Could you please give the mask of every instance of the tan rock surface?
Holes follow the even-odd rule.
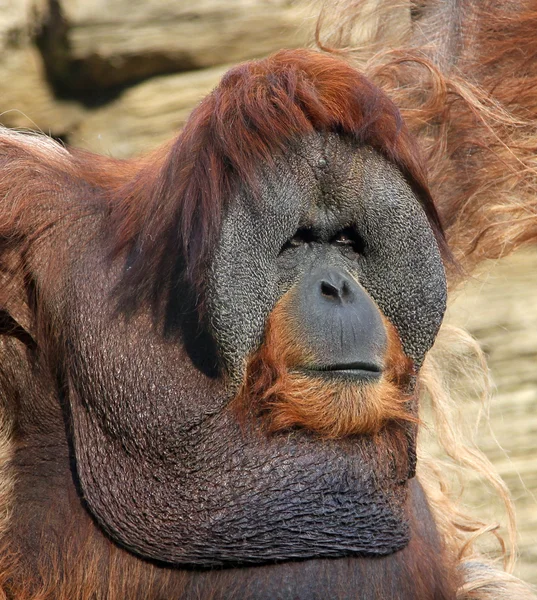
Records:
[[[302,46],[310,40],[315,20],[305,18],[309,14],[302,0],[201,0],[194,2],[171,2],[167,0],[92,0],[60,0],[61,17],[49,15],[49,36],[58,38],[55,43],[63,45],[63,57],[50,67],[68,87],[114,86],[158,74],[197,69],[263,56],[281,48]]]
[[[155,77],[128,89],[117,100],[91,112],[72,133],[70,141],[73,145],[121,158],[146,153],[176,135],[188,117],[193,107],[216,86],[221,77],[228,67],[223,66],[180,74]]]
[[[485,421],[479,431],[478,442],[506,482],[514,497],[518,516],[521,559],[518,572],[528,581],[537,584],[537,247],[518,253],[497,263],[491,270],[471,281],[449,309],[449,320],[453,323],[465,327],[478,339],[486,353],[496,389],[490,405],[490,428]],[[469,496],[473,505],[497,518],[500,514],[491,498],[483,495],[482,489],[471,482]],[[478,407],[470,404],[464,412],[468,420],[475,418]]]
[[[39,130],[56,135],[61,135],[82,118],[85,111],[76,102],[58,101],[46,80],[40,53],[32,42],[32,34],[36,25],[40,19],[39,3],[34,0],[0,0],[0,80],[2,84],[0,90],[0,123],[12,127],[20,127]]]
[[[0,123],[10,127],[24,128],[42,131],[52,136],[63,136],[68,133],[82,121],[86,113],[85,107],[74,101],[59,101],[44,78],[41,56],[35,47],[28,45],[6,53],[0,64],[0,78],[3,82],[0,98]]]

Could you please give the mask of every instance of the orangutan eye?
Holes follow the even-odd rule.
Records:
[[[280,251],[280,254],[289,249],[298,248],[302,246],[310,243],[314,241],[314,236],[313,231],[309,228],[299,228],[296,232],[282,247]]]
[[[350,250],[357,254],[363,254],[365,247],[364,241],[355,229],[351,227],[347,227],[338,232],[331,241],[331,244],[337,246]]]

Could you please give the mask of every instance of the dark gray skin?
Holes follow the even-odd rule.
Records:
[[[302,430],[264,438],[254,428],[241,428],[227,408],[242,377],[248,356],[260,345],[269,313],[284,293],[320,268],[357,279],[400,334],[404,349],[418,367],[435,338],[445,308],[446,292],[444,271],[435,239],[414,193],[397,169],[369,148],[360,149],[337,137],[314,135],[297,145],[262,175],[257,199],[243,191],[230,205],[208,276],[207,331],[200,334],[180,307],[187,290],[179,290],[175,318],[182,336],[163,336],[161,327],[155,327],[148,308],[129,318],[117,314],[114,290],[122,271],[118,265],[108,270],[105,251],[90,243],[70,271],[68,302],[60,307],[64,323],[67,319],[65,370],[76,477],[90,512],[112,539],[136,554],[167,563],[198,567],[257,564],[293,559],[388,555],[409,543],[409,529],[404,510],[412,449],[392,457],[389,465],[376,444],[366,437],[325,442]],[[335,242],[340,231],[352,228],[363,245],[361,253]],[[310,244],[286,244],[304,227],[315,234]],[[314,348],[319,331],[311,319],[303,328]],[[344,350],[334,341],[334,356],[357,356],[345,341]],[[217,377],[211,364],[214,353],[224,366]],[[370,347],[382,347],[382,329],[372,328],[380,341]],[[320,319],[320,331],[331,324]],[[330,363],[330,351],[319,360]]]
[[[384,369],[384,358],[387,348],[387,334],[380,311],[366,291],[352,276],[348,270],[331,266],[310,269],[299,281],[289,303],[289,313],[297,340],[307,340],[307,347],[312,356],[294,368],[310,376],[345,379],[352,385],[379,380]],[[352,243],[352,234],[348,232],[343,234],[336,234],[335,245],[350,254],[357,250],[356,243]],[[304,244],[300,233],[298,242]]]

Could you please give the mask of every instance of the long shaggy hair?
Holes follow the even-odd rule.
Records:
[[[354,0],[336,0],[328,5],[332,27],[325,31],[322,16],[318,28],[318,43],[326,50],[347,58],[388,94],[398,107],[408,128],[418,139],[427,164],[429,185],[453,252],[467,274],[485,259],[505,256],[524,243],[537,238],[537,94],[537,44],[534,37],[537,20],[537,3],[533,0],[505,2],[495,0],[466,8],[432,0],[425,0],[411,10],[411,3],[395,4],[386,0],[370,3]],[[369,36],[360,38],[358,48],[346,47],[352,41],[353,26],[362,27],[361,15],[377,25],[366,30]],[[392,23],[391,13],[406,10],[407,28],[394,29],[394,38],[382,23]]]

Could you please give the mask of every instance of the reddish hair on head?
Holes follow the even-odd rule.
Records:
[[[239,184],[254,188],[259,163],[268,163],[291,142],[311,132],[335,132],[349,136],[359,143],[372,146],[400,168],[416,191],[443,250],[446,246],[438,216],[427,187],[425,171],[414,141],[405,126],[396,106],[379,88],[341,59],[314,51],[301,49],[281,51],[265,59],[242,64],[231,69],[222,79],[217,88],[200,103],[160,163],[147,165],[133,180],[117,191],[118,250],[126,248],[135,251],[125,280],[155,297],[162,291],[162,281],[171,286],[178,266],[170,258],[180,250],[187,279],[200,286],[206,262],[217,242],[223,211]]]

